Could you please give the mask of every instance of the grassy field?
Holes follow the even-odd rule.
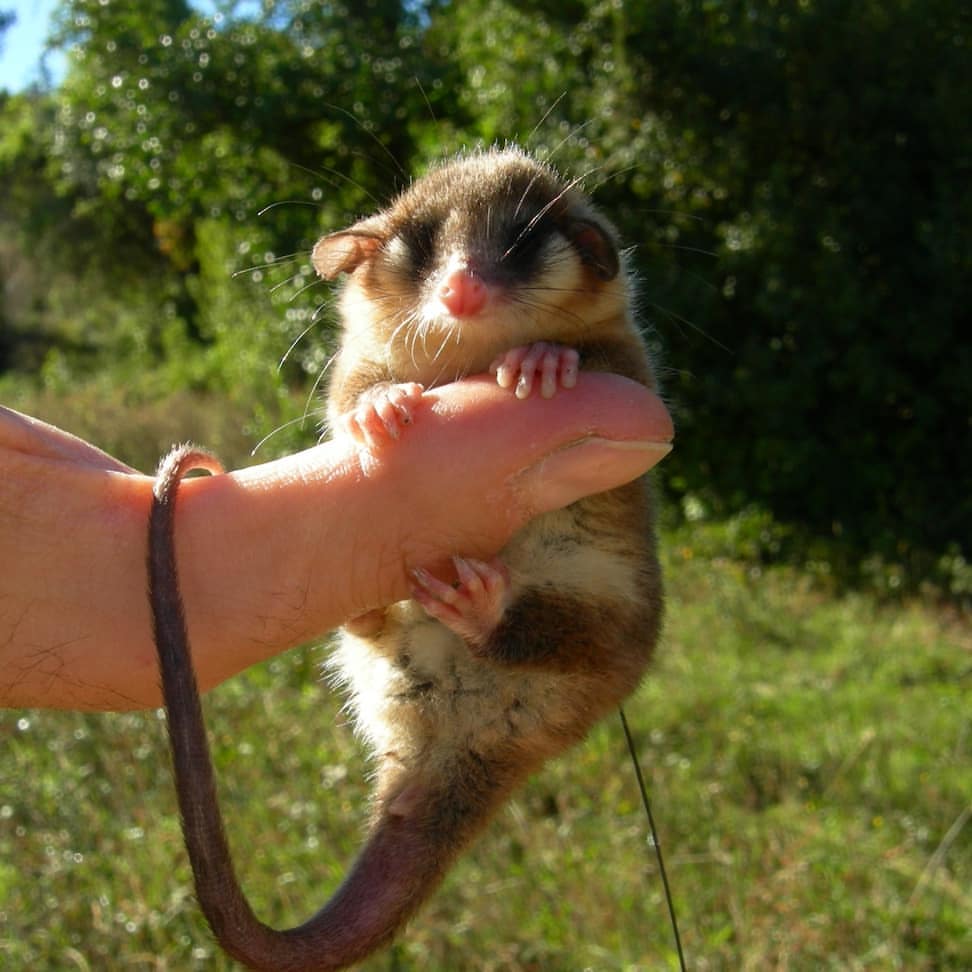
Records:
[[[668,536],[669,621],[658,663],[627,712],[646,773],[678,908],[689,967],[698,970],[845,969],[972,970],[972,641],[967,618],[931,602],[881,604],[864,594],[836,594],[806,574],[699,556],[692,534]],[[215,950],[195,907],[175,812],[163,728],[158,713],[100,716],[21,711],[0,713],[0,968],[14,970],[219,970],[233,967]],[[609,720],[581,747],[536,778],[462,862],[394,948],[362,966],[368,970],[650,970],[675,968],[671,934],[633,773],[618,720]],[[303,650],[263,666],[214,692],[206,703],[227,813],[244,883],[259,914],[273,923],[302,921],[334,887],[360,840],[366,793],[365,766],[332,694],[317,678],[319,651]]]

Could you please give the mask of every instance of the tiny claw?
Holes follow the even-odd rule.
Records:
[[[563,387],[568,389],[576,387],[578,376],[578,363],[576,352],[574,352],[574,356],[572,361],[568,361],[564,366],[561,378],[561,383]]]
[[[370,451],[376,453],[389,443],[400,439],[404,428],[412,424],[414,420],[414,409],[421,400],[424,392],[424,387],[417,383],[405,383],[396,385],[379,386],[364,394],[350,412],[339,420],[339,427]]]
[[[539,386],[541,396],[546,399],[554,398],[559,388],[568,389],[576,386],[579,363],[579,354],[575,349],[545,342],[536,342],[533,344],[514,348],[497,357],[490,365],[490,372],[494,374],[500,387],[513,388],[517,398],[521,400],[529,398],[536,382]]]

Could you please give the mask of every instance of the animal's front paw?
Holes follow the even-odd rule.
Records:
[[[495,374],[498,384],[504,388],[515,388],[516,398],[527,399],[539,378],[541,396],[548,399],[553,397],[559,388],[573,388],[576,384],[579,366],[579,354],[575,349],[546,342],[536,342],[530,345],[514,348],[497,357],[490,366],[491,373]]]
[[[453,585],[440,580],[421,567],[412,571],[414,582],[411,595],[420,603],[427,613],[465,640],[474,650],[483,647],[502,618],[511,600],[510,577],[505,565],[497,558],[487,562],[467,558],[453,557],[457,580]]]
[[[373,452],[387,446],[390,440],[400,439],[403,428],[411,424],[414,419],[414,412],[424,392],[423,386],[416,383],[378,385],[360,399],[354,409],[339,419],[340,429]]]

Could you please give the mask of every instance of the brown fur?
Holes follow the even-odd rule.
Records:
[[[378,763],[375,833],[380,831],[383,812],[419,781],[433,779],[464,806],[460,828],[447,799],[438,806],[436,828],[461,848],[514,788],[541,764],[574,743],[638,685],[658,635],[661,615],[661,583],[654,548],[651,495],[641,480],[540,518],[517,535],[501,555],[513,577],[514,599],[484,645],[465,645],[411,602],[396,605],[362,629],[348,629],[334,664],[338,680],[348,684],[359,729],[373,747]],[[628,279],[621,271],[615,232],[582,194],[535,161],[515,151],[485,153],[444,165],[417,183],[383,213],[317,243],[314,260],[321,273],[350,272],[342,300],[345,329],[330,389],[329,415],[333,423],[371,393],[376,382],[420,382],[428,387],[485,370],[496,356],[514,346],[544,340],[579,350],[582,368],[615,372],[654,388],[652,366],[629,309]],[[520,290],[530,291],[527,306],[520,316],[503,308],[485,319],[430,327],[421,342],[414,337],[420,321],[409,321],[428,296],[446,258],[457,253],[515,303]],[[551,246],[550,262],[568,265],[570,285],[544,288],[541,283],[524,288],[514,269],[496,266],[509,238],[501,233],[504,222],[523,222],[518,209],[549,214],[557,242]],[[409,277],[398,240],[408,240],[415,224],[439,226],[421,275]],[[376,706],[374,682],[391,665],[384,700]],[[346,241],[361,232],[368,244],[357,250]],[[342,260],[330,260],[335,246]]]

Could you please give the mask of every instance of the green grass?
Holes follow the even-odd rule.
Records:
[[[691,533],[668,538],[669,622],[657,662],[639,695],[626,706],[651,792],[690,966],[695,970],[854,969],[972,969],[972,641],[967,620],[930,600],[888,604],[865,595],[829,593],[818,576],[696,556]],[[216,970],[233,968],[214,947],[195,906],[175,811],[162,723],[156,713],[106,716],[2,711],[0,725],[0,968],[16,970]],[[615,718],[531,783],[456,868],[393,949],[364,964],[366,970],[655,970],[675,967],[671,935],[633,771]],[[213,693],[206,702],[226,812],[244,883],[260,916],[274,923],[302,921],[334,888],[361,838],[367,788],[365,763],[332,695],[317,679],[318,651],[304,650],[259,667]]]

